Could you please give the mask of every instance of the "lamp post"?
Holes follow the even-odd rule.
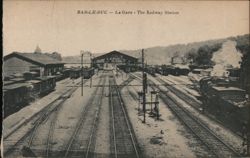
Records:
[[[145,70],[144,65],[144,49],[142,49],[142,70],[143,84],[143,123],[147,122],[146,121],[146,74],[144,68]]]

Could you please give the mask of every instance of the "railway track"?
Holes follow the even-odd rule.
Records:
[[[35,136],[40,125],[45,123],[52,114],[54,114],[54,118],[58,115],[53,113],[57,113],[61,106],[65,101],[68,98],[74,93],[77,88],[77,86],[76,87],[70,88],[66,90],[62,94],[62,95],[52,102],[39,112],[34,115],[30,118],[26,120],[18,126],[15,130],[11,132],[3,138],[4,142],[4,149],[5,147],[3,154],[5,157],[11,157],[11,155],[20,154],[20,149],[24,150],[23,149],[31,151],[33,140]],[[49,145],[46,149],[46,151],[49,155],[50,144],[53,133],[54,127],[53,127],[56,120],[57,119],[53,119],[50,126],[48,139],[47,141],[47,145]],[[43,156],[47,154],[42,153]],[[17,140],[18,141],[13,141],[13,139]],[[30,153],[31,155],[35,153]],[[76,85],[80,84],[76,83]]]
[[[198,118],[195,117],[186,110],[174,100],[168,96],[161,93],[161,95],[160,93],[161,98],[183,123],[200,139],[209,149],[213,154],[219,158],[225,157],[226,158],[228,157],[239,156],[237,152],[229,146],[222,140],[213,133],[210,129],[200,122]]]
[[[139,158],[140,156],[139,148],[135,138],[133,130],[126,113],[122,99],[119,92],[119,88],[118,88],[115,80],[113,75],[109,77],[109,82],[110,88],[109,86],[110,92],[109,97],[109,101],[111,112],[111,121],[110,125],[111,133],[112,134],[110,139],[111,141],[111,157],[119,158],[121,157],[128,158],[126,157],[135,158]]]
[[[156,79],[162,84],[166,86],[168,89],[169,90],[179,97],[181,99],[192,106],[193,107],[197,110],[203,106],[193,98],[183,92],[168,84],[160,78],[158,76]],[[170,80],[169,82],[171,82]]]
[[[100,112],[100,108],[102,103],[102,98],[104,94],[104,87],[100,88],[101,87],[97,87],[94,92],[93,95],[95,97],[91,97],[87,104],[82,110],[80,117],[76,125],[76,127],[71,136],[68,142],[65,146],[65,153],[61,156],[66,158],[69,157],[83,157],[87,158],[89,157],[93,157],[94,153],[95,144],[96,138],[96,133],[98,126],[98,121]],[[105,84],[105,81],[106,77],[104,74],[104,80],[102,75],[100,79],[98,84]]]
[[[199,118],[198,118],[193,115],[188,111],[174,99],[170,97],[165,93],[167,92],[162,91],[159,87],[155,86],[161,93],[160,92],[160,97],[163,101],[175,114],[194,134],[195,135],[203,142],[214,155],[219,158],[226,157],[224,158],[231,157],[235,157],[240,155],[231,147],[227,144],[212,131],[199,120]],[[150,80],[148,81],[152,83],[150,84],[155,84]],[[167,86],[168,89],[171,86]],[[191,104],[193,103],[188,103]]]
[[[202,112],[199,110],[203,107],[202,103],[199,102],[192,97],[188,95],[181,91],[169,84],[161,78],[157,77],[156,79],[162,84],[166,86],[169,90],[181,99],[189,105],[191,106],[199,112]],[[232,133],[233,134],[240,139],[242,139],[242,136],[240,132],[239,131],[232,128],[228,126],[224,123],[223,123],[219,120],[211,116],[212,115],[208,113],[203,111],[204,114],[210,119],[231,131]],[[168,80],[169,82],[175,84],[172,81]]]
[[[57,118],[58,114],[60,110],[61,109],[56,109],[56,110],[53,115],[52,118],[53,116],[51,123],[50,122],[50,127],[47,140],[46,147],[46,156],[47,158],[51,157],[51,153],[53,141],[54,131]]]

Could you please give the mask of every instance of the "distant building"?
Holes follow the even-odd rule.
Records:
[[[171,58],[171,63],[172,65],[177,64],[186,64],[186,59],[183,57],[177,56],[175,56]]]
[[[22,73],[27,72],[37,72],[42,76],[47,76],[54,75],[57,73],[62,71],[64,66],[64,63],[49,56],[45,54],[36,52],[34,53],[26,53],[14,52],[10,54],[5,56],[4,55],[3,72],[4,76],[10,76],[10,75]]]
[[[93,60],[93,64],[94,66],[102,69],[103,68],[112,68],[110,69],[116,68],[117,65],[125,65],[129,66],[133,65],[137,65],[138,61],[138,59],[129,55],[127,55],[123,53],[117,51],[113,51],[96,57]]]
[[[34,52],[35,53],[42,53],[42,51],[38,45],[37,46]]]

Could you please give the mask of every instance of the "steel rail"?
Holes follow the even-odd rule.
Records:
[[[32,132],[30,139],[28,143],[28,147],[30,148],[32,144],[34,138],[38,128],[39,128],[40,124],[42,124],[47,121],[53,112],[56,111],[57,114],[58,110],[62,107],[62,105],[66,100],[64,97],[61,101],[60,99],[57,101],[60,101],[54,108],[47,113],[45,111],[45,114],[41,117],[40,118],[36,125],[35,126],[34,130]],[[72,95],[75,91],[78,88],[74,88],[70,89],[63,95],[62,96],[68,95]],[[51,129],[50,127],[49,132],[50,134]],[[56,120],[52,120],[53,123]]]
[[[36,131],[40,125],[41,124],[52,114],[50,113],[53,113],[55,109],[62,105],[62,103],[67,99],[65,98],[62,99],[62,95],[63,96],[70,92],[71,93],[72,93],[77,89],[75,88],[70,88],[72,89],[68,89],[56,99],[49,104],[44,108],[36,114],[19,125],[16,130],[8,134],[4,139],[5,142],[7,139],[8,138],[19,130],[25,125],[30,122],[36,117],[38,117],[36,121],[32,124],[35,124],[14,144],[10,146],[7,150],[5,150],[3,154],[6,156],[7,156],[12,153],[12,152],[15,148],[14,147],[16,146],[26,139],[26,138],[30,136],[30,138],[28,142],[28,146],[30,147],[32,143]],[[56,104],[57,101],[61,101],[60,102]]]
[[[139,156],[139,152],[138,152],[135,140],[133,136],[134,136],[133,132],[131,131],[133,131],[130,125],[130,123],[128,119],[127,114],[124,107],[124,104],[119,91],[119,87],[117,85],[114,74],[113,75],[113,83],[114,81],[113,88],[114,90],[117,94],[121,109],[122,109],[122,112],[125,119],[126,124],[129,134],[132,144],[134,151],[136,155],[136,158],[137,158],[141,157]],[[113,90],[111,90],[112,92],[113,94]]]
[[[113,102],[113,91],[110,83],[112,82],[109,80],[109,84],[110,88],[109,87],[110,91],[110,100],[111,110],[112,120],[112,124],[113,138],[114,148],[115,154],[115,158],[119,157],[117,155],[117,153],[116,140],[115,127],[115,123],[114,112],[113,105],[114,107]]]
[[[161,98],[168,106],[187,127],[204,143],[218,158],[223,157],[226,155],[221,155],[220,151],[224,148],[224,150],[229,150],[224,152],[228,152],[232,154],[231,156],[240,156],[234,149],[227,144],[220,138],[211,130],[202,123],[198,118],[194,116],[179,103],[177,101],[170,97],[165,93],[158,87],[159,91],[161,92],[160,94]],[[202,138],[202,131],[204,133],[205,131],[205,134]],[[210,135],[210,141],[206,140]],[[151,80],[149,81],[153,83],[153,81]],[[200,136],[198,132],[200,132],[201,135]],[[194,126],[192,126],[192,122],[193,124]],[[211,141],[215,141],[214,143]],[[186,118],[183,117],[187,116],[186,117]],[[189,121],[189,122],[187,121],[188,119]],[[196,128],[195,125],[196,123]],[[198,128],[201,127],[200,129]]]
[[[64,158],[67,158],[71,148],[74,142],[77,135],[82,127],[83,124],[85,119],[86,119],[85,115],[88,109],[92,103],[94,99],[94,97],[92,97],[87,104],[82,110],[80,118],[77,123],[76,126],[75,130],[74,130],[72,135],[71,136],[69,140],[69,142],[66,146],[66,149],[64,154]],[[96,90],[95,88],[94,94],[96,94],[99,88],[97,88]],[[102,76],[101,79],[98,84],[100,84],[102,80]]]
[[[90,147],[92,143],[93,139],[93,137],[96,133],[95,132],[97,128],[98,124],[98,120],[100,115],[100,110],[102,103],[102,99],[104,92],[104,86],[101,93],[101,96],[97,98],[99,98],[100,99],[98,105],[98,109],[96,113],[92,128],[91,127],[91,132],[88,143],[87,148],[86,155],[85,153],[85,158],[88,158]],[[105,76],[104,83],[105,85],[106,79],[106,78]]]
[[[53,137],[56,121],[56,119],[58,115],[60,109],[56,109],[55,114],[54,112],[54,116],[51,123],[50,124],[49,134],[48,135],[46,149],[46,157],[48,158],[50,157],[51,143],[52,139],[53,141]]]
[[[156,79],[160,82],[166,84],[167,84],[166,87],[177,96],[180,98],[189,105],[191,106],[200,113],[201,113],[200,108],[201,107],[203,103],[199,103],[198,101],[181,91],[174,87],[170,85],[165,81],[162,79],[157,77]],[[243,139],[241,134],[236,130],[235,130],[228,126],[223,124],[222,122],[208,114],[206,114],[207,117],[230,131],[231,131],[231,133],[240,139]],[[167,79],[169,82],[173,83],[173,82]]]

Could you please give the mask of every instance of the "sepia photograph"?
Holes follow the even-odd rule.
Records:
[[[250,157],[250,42],[249,19],[249,1],[142,1],[122,0],[118,1],[58,0],[3,0],[2,31],[3,46],[2,65],[2,117],[1,158],[23,158],[27,157],[52,158],[188,158],[237,158]]]

